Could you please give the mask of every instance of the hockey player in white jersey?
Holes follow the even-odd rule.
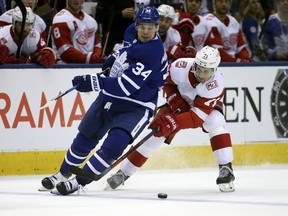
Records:
[[[195,57],[196,53],[196,50],[191,46],[183,46],[181,42],[181,37],[178,31],[171,26],[176,23],[177,23],[178,19],[178,13],[176,13],[174,8],[170,5],[162,4],[157,9],[159,13],[160,17],[160,21],[158,33],[160,36],[167,54],[169,60],[173,61],[179,58],[188,57]]]
[[[219,32],[218,26],[214,23],[206,20],[204,17],[199,15],[198,13],[201,7],[202,0],[185,0],[184,5],[187,12],[180,13],[179,19],[179,23],[173,27],[180,32],[182,43],[185,46],[190,45],[194,47],[197,51],[201,50],[204,46],[208,45],[218,49],[220,53],[222,61],[225,62],[236,62],[237,58],[229,54],[224,48],[224,43],[222,38]]]
[[[247,62],[251,61],[250,59],[250,55],[248,50],[247,45],[244,39],[240,24],[238,22],[234,17],[228,14],[231,6],[231,0],[224,0],[226,1],[218,0],[213,0],[214,10],[215,10],[214,14],[212,13],[207,14],[204,18],[209,22],[216,26],[220,34],[223,41],[224,49],[228,54],[234,58],[236,62]]]
[[[160,109],[152,122],[148,127],[149,129],[138,138],[144,136],[153,129],[160,126],[160,131],[158,132],[124,160],[120,166],[120,170],[115,174],[106,180],[111,188],[115,189],[137,171],[147,160],[153,151],[157,149],[164,143],[170,144],[177,131],[192,128],[202,128],[203,132],[209,134],[210,142],[216,161],[219,166],[219,176],[216,182],[222,192],[230,192],[234,191],[234,186],[233,182],[235,178],[233,173],[232,164],[233,156],[232,145],[229,133],[225,127],[225,119],[223,113],[224,79],[222,75],[217,69],[220,62],[220,55],[217,49],[207,46],[198,51],[195,58],[179,58],[170,65],[166,82],[163,89],[166,94],[166,99],[167,103]]]
[[[52,45],[53,49],[57,50],[57,56],[62,62],[67,63],[102,63],[106,60],[100,56],[102,51],[98,33],[98,25],[95,19],[82,10],[82,5],[85,0],[67,0],[67,7],[63,9],[55,15],[53,19],[51,35],[52,35]]]
[[[107,136],[100,147],[87,162],[83,168],[86,171],[99,175],[117,159],[121,155],[128,145],[132,143],[147,125],[154,112],[157,103],[159,88],[163,86],[165,81],[168,63],[166,54],[160,38],[157,34],[159,23],[159,15],[155,7],[148,6],[140,9],[136,17],[136,24],[137,36],[131,45],[121,49],[120,53],[113,64],[108,77],[103,77],[98,74],[77,76],[72,81],[78,91],[83,92],[98,91],[99,95],[87,112],[78,127],[79,131],[71,146],[68,150],[58,173],[50,177],[47,177],[42,180],[42,186],[47,189],[54,189],[51,193],[66,195],[73,193],[79,189],[79,187],[89,184],[92,180],[78,176],[69,180],[68,179],[71,175],[69,165],[78,166],[85,161],[90,152],[107,133]]]
[[[54,52],[51,48],[47,47],[45,42],[38,31],[33,28],[35,21],[35,16],[30,7],[26,7],[26,17],[24,30],[22,34],[22,38],[23,40],[20,49],[18,46],[18,42],[21,35],[22,20],[23,18],[22,13],[19,7],[13,8],[12,20],[14,24],[0,28],[0,64],[6,64],[29,63],[37,63],[45,67],[49,67],[53,66],[56,62],[56,57]],[[19,48],[19,56],[16,55]]]
[[[44,21],[39,15],[35,14],[35,22],[34,26],[35,30],[36,30],[41,33],[41,37],[45,40],[46,40],[46,25]],[[13,24],[12,23],[12,21],[13,9],[11,9],[7,11],[0,16],[0,27]],[[23,3],[25,7],[30,7],[33,12],[36,6],[37,6],[38,0],[22,0]]]

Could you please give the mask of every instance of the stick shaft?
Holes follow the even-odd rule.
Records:
[[[74,86],[64,92],[60,94],[56,97],[50,100],[42,106],[41,105],[40,110],[45,108],[48,107],[55,102],[60,98],[72,91],[76,89],[80,84],[78,84]],[[106,69],[100,72],[100,74],[104,74],[105,76],[105,74],[109,69],[110,68],[106,68]]]
[[[16,3],[19,7],[21,11],[22,15],[22,19],[21,30],[17,46],[16,58],[19,58],[20,56],[21,49],[22,47],[22,43],[24,39],[23,36],[25,26],[26,18],[27,13],[26,8],[22,1],[20,0],[15,0]]]
[[[80,84],[79,84],[77,85],[76,85],[67,90],[63,93],[60,94],[56,97],[47,102],[42,106],[41,105],[40,110],[45,108],[48,107],[55,102],[60,98],[72,91],[76,89]]]
[[[50,40],[51,36],[51,32],[53,20],[54,17],[56,12],[56,8],[58,3],[58,0],[56,0],[54,1],[53,10],[51,14],[51,21],[50,25],[48,29],[47,38],[46,43],[48,47]]]

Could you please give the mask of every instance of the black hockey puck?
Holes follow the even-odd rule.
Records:
[[[158,198],[165,199],[169,196],[165,193],[158,193]]]

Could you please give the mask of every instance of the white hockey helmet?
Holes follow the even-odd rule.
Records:
[[[221,59],[220,54],[217,48],[214,48],[207,45],[208,46],[203,47],[201,50],[196,53],[195,62],[196,65],[201,66],[206,68],[210,68],[214,69],[215,72],[217,68],[220,63]]]
[[[175,18],[176,14],[175,10],[172,6],[164,4],[161,4],[157,9],[160,16],[162,16],[170,18],[173,20]]]
[[[13,24],[15,24],[15,22],[22,22],[23,20],[23,18],[22,13],[19,7],[17,6],[16,8],[15,6],[12,17]],[[26,7],[26,18],[25,23],[27,23],[33,25],[34,25],[35,19],[36,19],[35,15],[30,7]]]
[[[148,6],[150,4],[150,0],[135,0],[134,3],[134,8],[135,14],[137,14],[140,8],[145,7],[143,6]]]

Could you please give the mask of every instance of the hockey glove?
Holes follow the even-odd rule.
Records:
[[[180,58],[186,57],[186,53],[183,49],[182,51],[182,45],[180,44],[176,45],[174,45],[169,47],[167,51],[167,55],[169,59],[173,59],[174,60]]]
[[[97,53],[92,53],[92,55],[91,55],[89,63],[96,63],[101,64],[99,63],[104,63],[106,59],[106,57],[102,57],[101,54]]]
[[[5,45],[0,45],[0,64],[2,64],[6,63],[6,61],[8,58],[9,54],[9,50],[7,46]]]
[[[94,74],[96,75],[91,75],[75,76],[73,80],[72,81],[73,86],[79,85],[78,86],[76,89],[77,91],[82,92],[99,91],[102,89],[102,82],[101,78],[99,74]]]
[[[150,129],[154,129],[155,128],[160,127],[160,130],[153,135],[156,137],[160,137],[162,136],[167,137],[171,134],[177,129],[180,129],[180,126],[177,120],[175,115],[171,113],[167,113],[169,114],[162,115],[154,119],[149,126]]]
[[[169,104],[170,108],[173,112],[174,113],[178,113],[185,112],[189,111],[191,107],[190,106],[182,97],[178,92],[175,92],[170,95],[169,94],[166,98],[167,103]]]
[[[39,51],[39,52],[36,56],[34,60],[37,64],[38,63],[46,68],[52,67],[56,62],[56,56],[53,50],[49,47],[46,47]]]
[[[185,27],[188,30],[189,34],[193,33],[194,29],[194,25],[192,19],[193,19],[190,13],[188,12],[182,12],[184,13],[180,13],[179,20],[178,24],[175,26],[174,26],[178,31],[182,31]]]

